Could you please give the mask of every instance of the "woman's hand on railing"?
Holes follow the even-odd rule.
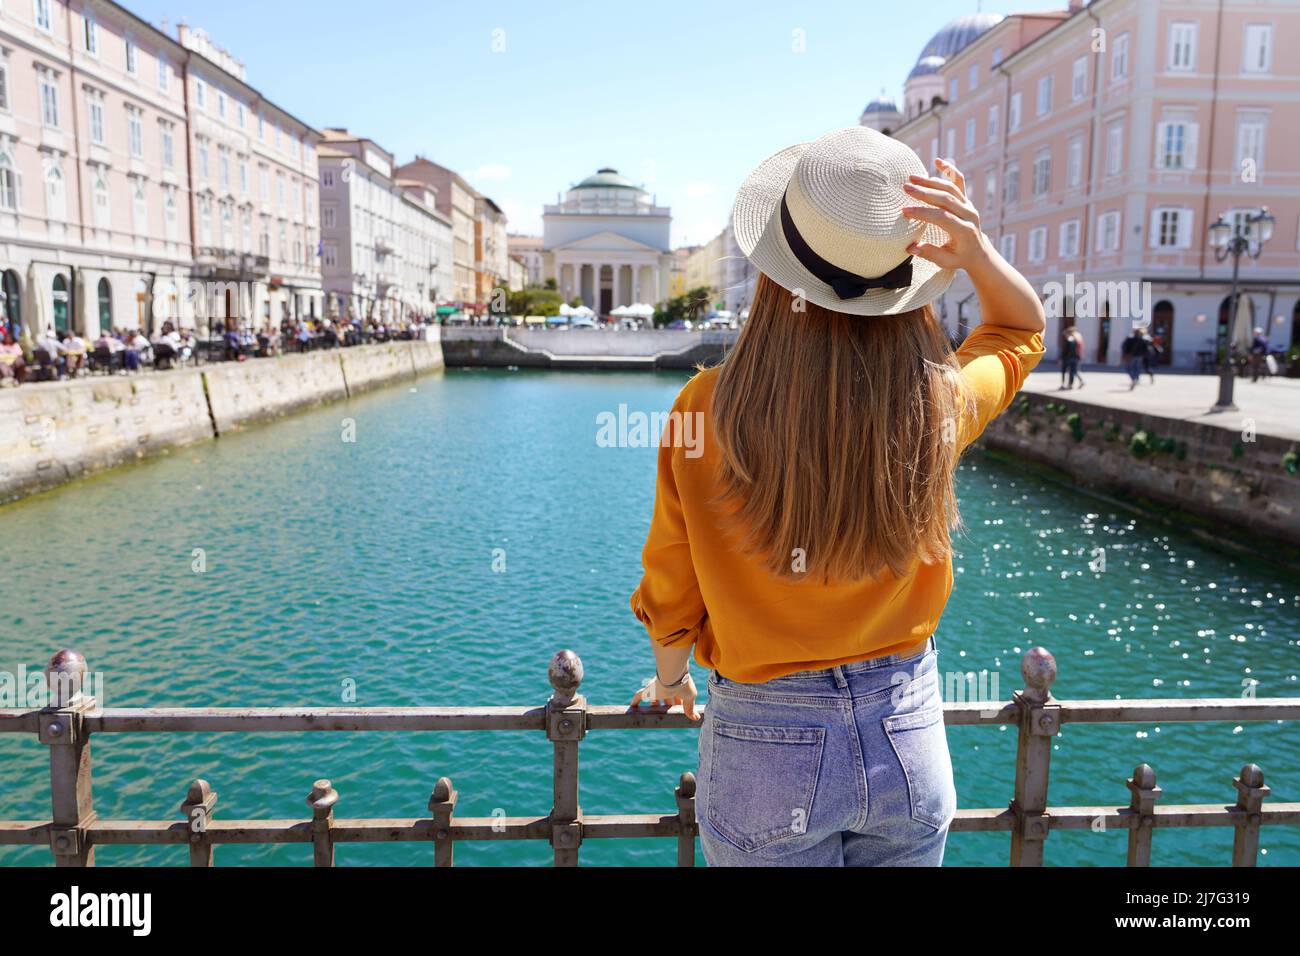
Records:
[[[702,718],[696,713],[695,704],[698,694],[691,675],[688,670],[683,679],[676,684],[666,685],[656,675],[648,680],[645,685],[637,690],[631,702],[631,707],[635,708],[643,702],[669,707],[676,705],[682,706],[685,715],[692,720],[698,721]]]

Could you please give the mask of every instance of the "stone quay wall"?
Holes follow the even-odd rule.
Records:
[[[451,327],[442,329],[442,345],[446,363],[450,367],[515,367],[589,369],[689,369],[701,364],[712,365],[721,361],[736,340],[737,331],[603,330],[578,329],[565,331],[504,327]]]
[[[981,440],[986,447],[1046,465],[1078,485],[1112,496],[1122,503],[1160,514],[1172,523],[1233,550],[1267,557],[1300,567],[1300,463],[1295,442],[1274,436],[1245,434],[1225,427],[1103,407],[1058,396],[1021,392],[1009,409],[992,423]]]
[[[409,380],[444,367],[440,344],[434,329],[434,338],[313,352],[130,376],[96,376],[55,383],[36,383],[0,391],[0,502],[48,488],[69,480],[168,449],[210,439],[254,423],[282,417],[300,409],[340,399],[359,392]]]

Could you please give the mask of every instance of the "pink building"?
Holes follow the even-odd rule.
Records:
[[[149,327],[151,303],[181,294],[192,263],[182,72],[186,53],[177,43],[113,2],[27,0],[5,4],[0,15],[0,309],[3,322],[16,333],[34,337],[41,325],[75,329],[94,337],[102,327]]]
[[[1266,205],[1277,224],[1259,259],[1241,259],[1242,302],[1231,331],[1236,342],[1248,339],[1253,326],[1265,327],[1275,349],[1300,348],[1300,162],[1287,146],[1286,134],[1300,128],[1300,67],[1278,53],[1300,41],[1300,5],[1259,0],[1096,0],[1055,13],[1007,16],[983,13],[957,19],[932,38],[906,82],[902,110],[885,96],[868,105],[859,121],[910,143],[928,164],[935,156],[951,157],[964,172],[989,238],[1042,291],[1049,308],[1049,358],[1055,354],[1061,329],[1073,323],[1084,335],[1087,361],[1117,363],[1120,344],[1134,325],[1147,325],[1176,366],[1193,367],[1213,352],[1220,322],[1228,323],[1231,261],[1217,264],[1207,229],[1221,214],[1233,222]],[[977,304],[964,277],[955,282],[939,307],[952,330],[977,322]]]

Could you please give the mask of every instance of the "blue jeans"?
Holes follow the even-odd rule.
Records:
[[[948,830],[957,805],[943,716],[937,655],[932,637],[924,652],[907,658],[895,655],[820,670],[800,672],[758,684],[737,683],[712,672],[708,684],[709,696],[700,734],[697,810],[704,856],[710,866],[939,866],[942,860]]]

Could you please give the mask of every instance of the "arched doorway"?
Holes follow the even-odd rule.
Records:
[[[101,277],[97,285],[99,328],[101,333],[109,333],[112,329],[112,313],[111,286],[107,277]]]
[[[21,303],[21,288],[18,276],[13,270],[6,270],[0,278],[0,325],[14,341],[18,340],[22,332]]]
[[[144,279],[137,279],[135,286],[135,296],[137,308],[136,315],[136,324],[137,328],[147,334],[152,331],[149,322],[150,313],[148,299],[148,288]]]
[[[1102,301],[1098,324],[1098,333],[1096,347],[1096,361],[1104,366],[1108,361],[1109,344],[1112,326],[1112,319],[1110,313],[1110,304],[1109,299]]]
[[[1171,364],[1173,353],[1175,309],[1172,303],[1167,300],[1161,300],[1154,307],[1150,331],[1150,336],[1159,349],[1157,363],[1164,365]]]
[[[1227,295],[1220,304],[1216,340],[1216,350],[1226,338],[1239,346],[1250,339],[1254,324],[1254,305],[1250,295],[1238,292],[1239,301],[1234,322],[1230,320],[1232,297]]]
[[[56,333],[70,330],[70,316],[68,286],[66,278],[60,273],[55,275],[52,282],[53,316],[53,325]]]

